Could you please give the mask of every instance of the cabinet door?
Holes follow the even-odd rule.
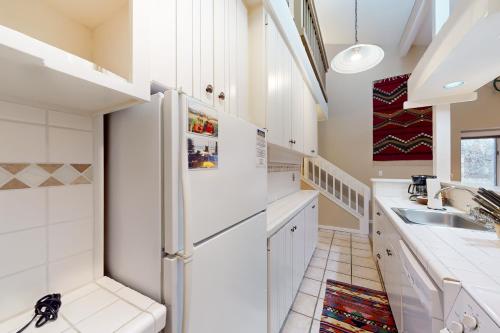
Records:
[[[228,106],[227,111],[236,116],[238,116],[238,64],[238,60],[241,54],[247,52],[249,48],[243,49],[239,49],[239,43],[241,43],[239,33],[240,25],[238,11],[238,3],[242,0],[227,0],[227,20],[228,24],[227,28],[228,44],[226,48],[228,51],[228,59],[227,63],[228,67],[226,75],[227,80],[226,85],[228,94],[226,94],[226,106]]]
[[[279,36],[281,56],[279,60],[281,67],[280,71],[281,83],[281,87],[279,91],[281,101],[280,105],[281,121],[281,126],[283,127],[283,131],[281,141],[281,146],[290,148],[292,140],[292,133],[291,129],[292,119],[291,101],[292,75],[292,56],[281,35]]]
[[[237,52],[236,56],[237,58],[237,79],[236,83],[237,97],[237,105],[235,110],[231,110],[231,113],[236,114],[240,117],[245,119],[249,119],[248,110],[248,88],[249,73],[248,70],[249,66],[248,57],[249,42],[248,27],[248,12],[243,0],[237,0]]]
[[[285,319],[292,304],[294,296],[293,293],[293,285],[292,278],[293,274],[292,251],[292,224],[288,223],[274,235],[268,241],[268,295],[269,310],[268,319],[269,331],[273,333],[278,333]]]
[[[268,23],[266,27],[266,63],[267,85],[266,108],[266,127],[268,130],[268,141],[279,146],[289,148],[289,142],[291,139],[291,113],[290,109],[291,99],[291,55],[277,28],[271,18],[268,18]]]
[[[387,279],[385,283],[386,290],[393,315],[399,330],[402,331],[402,283],[403,271],[401,258],[400,258],[397,243],[390,242],[387,246],[387,263],[385,268]]]
[[[291,79],[292,77],[291,86],[291,129],[292,127],[291,136],[292,141],[291,148],[299,153],[303,153],[304,149],[304,101],[303,97],[304,93],[304,81],[301,73],[295,61],[292,58],[291,65],[292,72]]]
[[[382,211],[377,204],[375,207],[375,214],[372,240],[373,238],[373,252],[374,258],[378,263],[382,274],[385,279],[383,270],[384,266],[384,262],[383,261],[385,252],[384,243],[383,239],[385,235],[383,228],[383,222],[384,216]]]
[[[279,60],[280,56],[279,33],[272,19],[268,17],[268,22],[266,26],[266,47],[265,45],[266,59],[267,89],[266,96],[266,127],[268,131],[267,141],[271,143],[280,145],[283,137],[283,125],[281,122],[280,97],[280,65]]]
[[[213,105],[214,101],[214,95],[215,91],[214,84],[214,0],[201,0],[200,37],[200,52],[201,56],[200,63],[200,97],[201,101],[209,105]]]
[[[177,3],[177,52],[177,81],[176,79],[177,89],[182,91],[189,95],[193,95],[193,35],[193,23],[194,21],[193,0],[178,0]]]
[[[306,269],[313,254],[317,242],[318,228],[318,201],[319,200],[315,199],[306,207],[305,212],[305,227],[306,233],[305,242],[305,269]]]
[[[313,97],[310,91],[308,86],[304,82],[304,154],[311,156],[316,156],[318,151],[317,144],[317,120],[316,105]]]
[[[176,0],[153,0],[151,9],[150,34],[151,80],[164,86],[171,88],[177,88],[176,79],[176,57],[176,37],[177,31],[176,18],[177,14],[176,9]]]
[[[293,293],[294,298],[298,291],[304,274],[305,268],[305,237],[306,233],[305,226],[305,210],[301,210],[291,221],[292,227],[292,233],[293,241],[292,245],[293,275],[292,279]]]
[[[214,106],[218,111],[226,111],[226,93],[227,95],[226,86],[226,50],[227,46],[226,37],[226,15],[226,0],[213,0],[214,8],[213,27],[213,38],[214,42],[213,51],[213,61],[214,65],[213,72],[214,92],[213,96]]]

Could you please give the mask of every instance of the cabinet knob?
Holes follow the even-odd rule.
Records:
[[[290,144],[293,144],[293,140],[291,138],[289,141]]]
[[[313,204],[312,209],[315,209],[316,207],[316,205],[314,205]]]
[[[469,314],[464,314],[464,316],[462,322],[463,326],[470,330],[474,330],[476,329],[478,325],[478,321],[477,320],[473,315]]]
[[[381,235],[381,232],[380,231],[376,231],[377,235]]]
[[[315,150],[311,150],[311,153],[315,153]]]
[[[392,256],[392,251],[388,249],[386,249],[386,252],[388,256]]]
[[[454,321],[452,321],[448,329],[451,333],[460,333],[464,332],[464,329],[462,324],[458,322]]]
[[[295,144],[296,144],[296,140],[292,140],[292,143]]]
[[[381,216],[381,213],[380,212],[376,212],[377,217],[378,216]]]
[[[381,255],[379,254],[376,255],[378,259],[381,259]]]
[[[225,100],[225,96],[224,92],[221,92],[218,96],[219,99],[223,101]]]
[[[210,84],[208,84],[205,90],[206,92],[210,94],[213,93],[213,86]]]

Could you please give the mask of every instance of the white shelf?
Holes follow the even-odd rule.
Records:
[[[113,111],[138,102],[149,100],[149,79],[147,45],[147,38],[133,38],[147,30],[147,7],[136,0],[125,1],[121,0],[110,1],[121,8],[107,7],[103,9],[106,13],[115,13],[106,21],[95,1],[89,1],[87,9],[85,1],[72,1],[73,6],[65,6],[60,0],[42,0],[43,8],[47,7],[48,14],[42,10],[40,15],[46,20],[61,20],[48,28],[36,26],[37,22],[32,23],[20,22],[7,17],[8,13],[0,14],[0,69],[2,73],[2,79],[0,83],[0,98],[11,101],[68,112],[87,114]],[[68,20],[72,24],[66,28],[70,31],[59,31],[61,26],[66,27]],[[20,0],[19,6],[25,5],[26,0]],[[8,7],[6,11],[20,9]],[[37,33],[38,28],[48,30]],[[126,30],[121,36],[119,32]],[[89,14],[96,13],[96,17]]]

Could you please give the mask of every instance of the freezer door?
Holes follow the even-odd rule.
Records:
[[[210,239],[195,247],[192,265],[192,296],[190,302],[190,333],[216,332],[221,333],[246,333],[267,332],[267,272],[266,219],[265,213],[261,213]]]
[[[189,204],[191,215],[190,221],[193,244],[199,242],[241,221],[266,209],[266,202],[267,184],[266,180],[267,172],[266,164],[259,166],[257,162],[258,128],[242,119],[237,118],[224,112],[217,112],[198,103],[188,98],[188,108],[193,111],[203,113],[218,120],[218,137],[209,138],[195,134],[187,133],[188,137],[201,142],[217,142],[218,158],[218,167],[211,169],[190,169],[189,173],[190,193],[191,198]]]

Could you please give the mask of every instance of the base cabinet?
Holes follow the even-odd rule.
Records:
[[[305,212],[305,262],[305,269],[306,269],[313,255],[318,239],[318,199],[316,198],[306,207]]]
[[[268,333],[279,333],[297,294],[306,269],[312,255],[316,241],[318,224],[317,217],[317,199],[315,199],[291,219],[277,232],[268,239]]]
[[[377,261],[381,272],[393,315],[399,331],[403,331],[403,324],[402,320],[403,314],[402,298],[403,292],[403,269],[399,244],[401,240],[400,235],[385,215],[381,208],[375,204],[375,217],[373,233],[373,244],[375,260]]]

